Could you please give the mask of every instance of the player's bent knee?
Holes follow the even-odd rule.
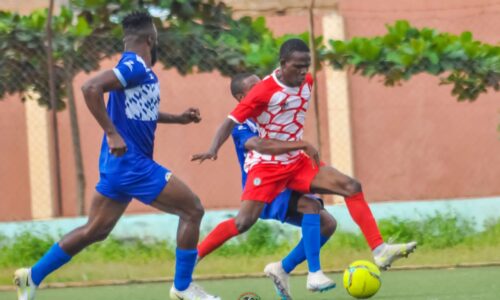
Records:
[[[205,211],[203,205],[202,206],[201,201],[198,196],[195,196],[196,199],[195,204],[193,210],[193,212],[196,218],[198,218],[201,220],[205,213]]]
[[[310,208],[311,213],[315,214],[319,214],[323,208],[322,204],[318,201],[316,200],[312,200],[310,206],[309,210]]]
[[[337,226],[337,222],[335,218],[331,215],[328,213],[326,213],[321,215],[321,234],[326,237],[329,237],[333,235],[336,230]]]
[[[299,199],[298,206],[298,211],[304,214],[319,214],[323,208],[322,204],[319,201],[311,199],[306,197],[303,197]]]
[[[360,182],[354,179],[350,178],[344,185],[345,193],[346,191],[347,196],[352,196],[358,193],[362,192],[362,186]]]
[[[183,212],[180,216],[183,219],[190,222],[200,222],[203,217],[205,213],[204,207],[202,205],[199,198],[197,196],[193,196],[195,197],[194,201],[192,201],[193,205],[189,205],[191,206],[185,208]]]
[[[248,217],[238,217],[235,219],[235,223],[239,233],[243,233],[249,230],[253,225],[253,224],[257,221],[252,218]]]
[[[84,240],[89,244],[102,241],[106,239],[109,235],[111,231],[111,229],[104,227],[103,228],[89,227],[84,230]]]
[[[334,234],[337,228],[337,224],[336,220],[332,218],[330,222],[328,223],[326,228],[328,236],[330,236]]]

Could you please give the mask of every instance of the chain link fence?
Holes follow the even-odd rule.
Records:
[[[499,192],[492,184],[500,170],[481,171],[498,160],[494,153],[499,149],[496,132],[497,106],[492,100],[496,95],[490,95],[466,108],[451,97],[449,91],[438,87],[438,79],[424,76],[395,89],[384,88],[376,79],[368,80],[349,73],[333,72],[325,65],[318,75],[319,99],[319,121],[310,105],[305,139],[318,144],[315,122],[319,122],[322,133],[321,150],[323,160],[362,180],[370,201],[407,200],[492,196]],[[46,55],[44,47],[23,50],[24,45],[16,45],[16,52],[5,52],[0,59],[2,68],[16,74],[0,74],[0,87],[8,92],[0,102],[0,130],[4,145],[0,150],[0,189],[4,198],[0,203],[0,221],[13,221],[78,215],[87,212],[98,176],[98,156],[102,132],[86,107],[79,89],[84,81],[97,72],[112,68],[117,62],[124,45],[120,39],[103,36],[85,42],[84,50],[57,57],[56,81],[71,83],[61,85],[58,124],[60,132],[61,203],[55,203],[57,189],[54,180],[54,156],[52,130],[48,109],[48,90]],[[222,56],[227,54],[208,51],[187,37],[175,45],[168,36],[160,36],[159,63],[153,68],[160,80],[162,99],[161,110],[179,114],[189,107],[200,107],[203,119],[201,125],[179,126],[159,126],[157,133],[155,158],[188,183],[201,198],[206,208],[238,208],[241,189],[237,161],[230,141],[223,149],[217,162],[199,166],[188,162],[191,154],[206,150],[218,125],[235,105],[229,91],[229,74],[237,73],[233,66],[223,61],[210,59],[209,55]],[[316,12],[315,19],[319,34],[330,34],[329,38],[337,38],[379,34],[392,17],[373,19],[364,11],[357,12],[353,10],[330,13]],[[491,32],[480,25],[484,22],[498,24],[498,19],[478,15],[451,16],[445,21],[433,21],[428,24],[446,30],[465,22],[459,29],[476,31],[486,40],[491,39]],[[305,10],[291,15],[267,17],[272,29],[280,33],[294,31],[299,34],[307,29],[308,17]],[[185,58],[200,62],[194,69],[186,69]],[[134,204],[130,212],[151,212],[148,208]],[[488,158],[490,163],[463,163],[474,158]],[[463,172],[471,172],[476,177],[470,187]],[[25,55],[25,62],[14,59],[20,55]],[[81,166],[77,161],[79,148],[81,153]],[[0,44],[8,41],[0,35]],[[78,201],[84,193],[84,204]],[[36,93],[28,86],[36,86]],[[26,92],[18,93],[21,86]],[[437,95],[444,100],[433,99]],[[346,26],[336,31],[337,26]],[[81,184],[82,175],[86,180]]]

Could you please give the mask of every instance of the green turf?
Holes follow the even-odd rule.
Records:
[[[81,262],[78,256],[72,262],[46,278],[45,283],[50,283],[109,280],[129,280],[145,278],[173,277],[174,263],[172,259],[162,257],[143,261],[137,260],[125,260],[104,262],[100,260],[93,262]],[[421,247],[407,259],[396,262],[393,266],[449,265],[491,262],[500,263],[500,250],[499,246],[466,247],[464,244],[450,248],[436,250]],[[278,253],[271,255],[238,255],[225,257],[216,255],[209,256],[196,266],[196,275],[226,275],[242,273],[261,273],[266,263],[283,259],[283,253]],[[321,254],[321,261],[323,269],[343,269],[352,261],[370,258],[371,254],[368,249],[356,250],[344,248],[340,249],[329,248],[328,244]],[[0,285],[9,285],[12,281],[12,275],[19,265],[0,268]],[[298,266],[297,271],[306,271],[306,264],[304,263]]]
[[[382,276],[382,288],[373,299],[384,299],[405,300],[409,299],[444,300],[500,299],[500,267],[490,267],[488,268],[481,268],[438,270],[396,271],[385,272]],[[85,288],[47,289],[39,291],[37,300],[60,300],[64,299],[79,300],[108,300],[139,299],[143,300],[168,299],[169,284],[139,284],[135,285]],[[270,281],[264,278],[260,279],[243,279],[208,281],[200,282],[206,289],[219,295],[226,300],[237,300],[240,294],[247,292],[253,292],[261,296],[263,300],[277,299]],[[330,274],[340,285],[337,289],[321,294],[312,294],[305,289],[305,276],[292,277],[291,282],[293,295],[295,300],[315,299],[334,300],[352,299],[341,286],[341,274]],[[14,292],[0,292],[0,300],[15,299]]]

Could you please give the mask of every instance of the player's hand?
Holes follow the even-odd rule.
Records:
[[[198,108],[190,108],[180,115],[180,123],[183,124],[188,124],[194,122],[194,123],[198,123],[202,120],[200,112]]]
[[[217,154],[213,152],[209,151],[210,152],[201,153],[192,155],[191,160],[192,161],[199,161],[200,164],[204,161],[208,159],[211,160],[216,160],[217,158]]]
[[[117,133],[111,133],[106,135],[109,151],[112,155],[119,157],[123,155],[124,155],[127,150],[127,147],[122,137]]]
[[[305,154],[311,158],[313,162],[313,168],[314,166],[319,167],[321,162],[319,152],[315,147],[308,143],[306,144],[306,148],[303,150]]]

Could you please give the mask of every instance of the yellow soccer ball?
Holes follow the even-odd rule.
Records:
[[[368,261],[363,260],[359,260],[352,263],[344,272],[343,280],[344,286],[350,295],[356,298],[362,299],[369,298],[376,294],[380,287],[381,286],[380,271],[376,265]]]

